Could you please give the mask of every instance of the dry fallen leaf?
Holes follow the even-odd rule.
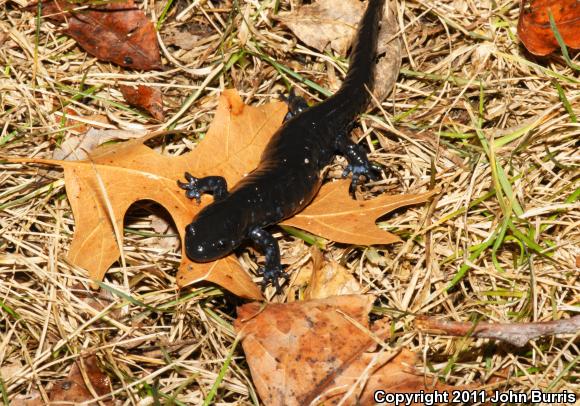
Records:
[[[80,315],[92,317],[95,314],[102,311],[116,302],[115,298],[111,292],[111,291],[103,289],[97,293],[93,290],[84,286],[80,282],[76,282],[68,288],[67,293],[61,292],[58,293],[59,298],[62,297],[62,300],[69,300],[70,296],[75,296],[80,306],[78,311]],[[108,309],[107,316],[117,319],[122,316],[122,308],[118,307],[113,307]],[[99,324],[100,322],[95,323]]]
[[[305,44],[322,52],[329,43],[331,48],[340,54],[344,55],[350,45],[356,31],[357,25],[365,9],[365,5],[359,1],[345,0],[341,1],[329,0],[319,0],[309,4],[300,6],[293,12],[279,14],[278,20],[290,28],[295,35]]]
[[[178,286],[182,287],[205,281],[209,281],[217,284],[242,297],[261,300],[263,297],[261,291],[253,282],[249,275],[242,267],[236,257],[233,254],[213,262],[205,263],[195,263],[182,257],[182,262],[179,267],[178,272],[176,277]]]
[[[179,235],[175,229],[173,222],[165,213],[153,213],[149,215],[151,222],[151,227],[155,233],[159,234],[161,236],[155,238],[155,240],[160,247],[164,249],[171,250],[179,248],[180,244]]]
[[[74,363],[71,368],[67,377],[60,381],[56,382],[48,393],[48,397],[51,405],[80,404],[96,404],[96,402],[89,402],[97,397],[105,395],[111,391],[111,387],[109,379],[100,369],[98,365],[97,359],[94,355],[82,359]],[[30,396],[20,396],[14,399],[11,406],[38,406],[45,405],[39,393],[35,393]],[[108,405],[114,405],[111,400],[101,400],[99,404]],[[86,376],[86,381],[83,375],[83,371]]]
[[[369,352],[375,349],[377,343],[370,337],[368,315],[375,297],[359,295],[345,295],[325,299],[279,304],[269,304],[264,307],[258,303],[251,303],[238,308],[238,317],[234,324],[237,332],[241,334],[243,347],[257,391],[264,403],[268,405],[308,405],[315,400],[317,404],[337,404],[355,384],[355,389],[343,405],[370,404],[375,390],[380,389],[387,392],[412,393],[421,391],[447,390],[443,384],[428,389],[423,375],[415,373],[413,369],[417,357],[408,350]],[[363,375],[372,362],[367,375]]]
[[[380,101],[384,100],[391,92],[395,85],[400,70],[402,59],[401,53],[402,47],[401,41],[399,37],[399,26],[397,21],[396,2],[389,0],[386,3],[378,41],[378,53],[379,57],[375,71],[375,79],[373,91],[374,96]]]
[[[32,390],[25,394],[18,394],[11,399],[10,406],[42,406],[44,403],[41,395],[39,391],[35,390]]]
[[[59,402],[71,402],[80,403],[94,399],[95,395],[100,397],[110,392],[111,388],[110,382],[108,376],[103,373],[99,367],[96,356],[93,355],[78,361],[73,364],[67,378],[55,384],[49,395],[49,399],[56,404]],[[113,401],[101,401],[106,405],[112,405]],[[87,379],[85,380],[81,371],[83,368]]]
[[[90,126],[101,127],[109,127],[110,123],[108,118],[106,115],[98,114],[83,116],[78,115],[74,110],[70,108],[66,108],[64,111],[64,116],[65,120],[64,125],[62,123],[62,117],[57,117],[58,119],[57,124],[67,128],[77,133],[84,133],[89,130]]]
[[[295,290],[306,286],[303,296],[303,300],[327,298],[333,296],[355,294],[361,293],[362,289],[359,283],[350,271],[332,259],[326,261],[322,252],[315,246],[310,248],[311,256],[311,260],[297,271],[297,275],[293,280],[291,288]],[[296,292],[289,294],[289,302],[296,296]]]
[[[61,161],[37,159],[16,159],[11,161],[44,163],[61,166],[64,170],[66,189],[76,223],[75,233],[68,255],[69,261],[88,271],[91,278],[101,280],[109,267],[119,258],[120,252],[108,211],[106,201],[110,202],[117,229],[122,230],[124,216],[128,208],[137,200],[151,200],[163,205],[172,216],[182,239],[185,228],[199,210],[212,201],[212,196],[203,196],[201,206],[189,200],[175,182],[187,171],[200,177],[218,174],[225,177],[229,185],[233,185],[244,175],[256,167],[265,144],[280,125],[287,111],[286,104],[278,101],[258,107],[245,106],[235,90],[225,90],[220,98],[215,117],[203,141],[192,152],[176,157],[162,156],[143,144],[153,136],[114,145],[108,145],[91,154],[90,161]],[[204,280],[218,284],[240,296],[256,299],[262,298],[260,289],[254,284],[249,276],[233,258],[226,258],[216,262],[203,264],[191,263],[183,253],[178,282],[182,286],[197,280]],[[104,197],[99,185],[99,178],[103,182],[106,192]]]
[[[83,49],[101,60],[113,62],[124,67],[143,70],[159,69],[162,67],[157,39],[154,25],[135,4],[133,0],[107,2],[102,5],[92,5],[87,8],[76,10],[80,6],[76,3],[60,0],[53,0],[42,3],[42,15],[56,22],[67,22],[68,26],[62,32],[74,38]]]
[[[436,192],[429,192],[418,194],[390,195],[382,196],[369,200],[352,200],[347,191],[351,180],[341,180],[325,184],[311,204],[298,214],[291,218],[281,223],[303,229],[333,241],[360,245],[389,244],[400,241],[399,237],[377,227],[374,219],[400,207],[428,201]],[[246,274],[240,266],[239,262],[230,256],[211,263],[194,263],[190,261],[181,264],[177,276],[177,282],[180,287],[205,280],[213,281],[237,294],[237,292],[229,288],[232,276],[241,283],[247,280],[241,276]],[[207,278],[212,275],[212,279]]]
[[[13,359],[7,360],[5,359],[0,366],[0,377],[3,377],[3,379],[11,378],[22,372],[24,368],[23,361],[20,359]]]
[[[344,198],[348,195],[349,180],[325,183],[314,201],[301,212],[282,223],[305,230],[329,240],[350,244],[366,245],[381,244],[389,244],[400,241],[400,238],[377,227],[374,221],[379,217],[400,207],[421,203],[426,201],[436,193],[430,192],[417,194],[397,195],[384,195],[368,200],[357,200]]]
[[[226,178],[227,183],[231,186],[256,167],[265,144],[280,125],[287,110],[285,103],[275,102],[258,107],[245,106],[236,91],[228,90],[222,94],[215,117],[205,138],[193,151],[177,157],[161,156],[143,144],[156,134],[115,145],[108,145],[97,150],[85,161],[62,161],[20,158],[7,160],[14,162],[35,162],[62,166],[64,172],[66,189],[76,223],[75,233],[67,258],[77,266],[87,269],[91,278],[101,280],[105,272],[120,257],[119,246],[111,219],[113,217],[117,230],[122,230],[125,213],[134,202],[141,200],[152,200],[162,205],[170,213],[183,240],[185,227],[200,209],[212,201],[212,196],[203,196],[201,205],[189,200],[175,182],[187,171],[199,177],[218,174]],[[352,200],[347,191],[349,179],[326,184],[309,207],[297,216],[284,223],[317,233],[329,239],[350,244],[387,244],[400,240],[395,236],[378,228],[374,222],[376,218],[398,207],[426,201],[434,193],[430,192],[415,195],[383,196],[367,201]],[[203,280],[214,282],[240,296],[257,299],[262,297],[260,290],[232,256],[212,263],[191,263],[183,253],[177,280],[180,286]]]
[[[395,355],[391,353],[365,353],[336,379],[336,387],[348,389],[359,381],[364,370],[371,363],[379,368],[372,371],[359,395],[350,396],[344,405],[374,405],[374,392],[380,389],[386,393],[409,394],[416,394],[422,391],[429,393],[434,391],[450,393],[453,389],[462,389],[438,383],[434,383],[430,380],[426,380],[424,376],[415,371],[414,366],[418,361],[417,355],[408,349],[401,349],[399,353]],[[329,400],[325,405],[338,404],[345,395],[340,393],[328,396]],[[404,405],[411,405],[423,406],[425,402],[410,402]]]
[[[140,108],[151,114],[151,116],[160,121],[164,120],[162,97],[161,91],[159,89],[142,85],[132,86],[124,85],[120,85],[119,88],[125,99],[129,105]]]
[[[169,26],[164,28],[161,33],[164,44],[176,46],[184,50],[191,50],[197,45],[199,41],[211,35],[212,31],[211,27],[207,25],[202,25],[198,23],[192,22],[178,26]]]
[[[335,261],[331,260],[326,262],[319,268],[315,267],[309,284],[304,293],[304,299],[320,299],[340,295],[356,294],[361,292],[362,288],[350,271]]]
[[[522,0],[520,7],[520,15],[518,23],[518,35],[528,50],[533,54],[542,56],[550,53],[559,47],[550,24],[548,11],[551,11],[558,30],[565,44],[576,49],[580,49],[580,29],[577,28],[580,23],[580,5],[578,0]]]
[[[75,161],[87,159],[90,153],[96,149],[100,145],[113,140],[126,140],[140,138],[146,135],[142,132],[121,130],[105,130],[89,128],[87,132],[78,136],[72,136],[68,138],[58,147],[53,151],[53,158],[58,160]]]
[[[365,9],[365,4],[357,0],[317,0],[309,4],[297,7],[295,11],[287,13],[281,13],[278,20],[288,27],[304,43],[322,52],[328,45],[339,54],[344,56],[355,36],[359,21]],[[386,4],[378,40],[378,51],[379,59],[375,71],[375,86],[372,92],[378,100],[383,100],[391,91],[398,75],[401,63],[401,44],[397,35],[398,27],[396,16],[396,3],[388,0]]]

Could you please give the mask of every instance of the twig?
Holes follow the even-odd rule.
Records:
[[[490,338],[505,341],[516,346],[521,347],[525,345],[528,341],[544,335],[567,334],[574,334],[580,332],[580,315],[565,319],[543,322],[521,323],[479,323],[474,326],[471,322],[457,322],[449,321],[428,317],[418,317],[415,322],[416,327],[421,331],[436,334],[443,334],[455,336],[464,336],[470,334],[470,336],[478,338]]]

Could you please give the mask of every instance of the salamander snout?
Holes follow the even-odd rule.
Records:
[[[233,242],[225,233],[218,233],[214,225],[213,229],[202,227],[194,222],[186,227],[185,243],[186,253],[191,260],[198,262],[207,262],[216,260],[232,252],[235,247]]]

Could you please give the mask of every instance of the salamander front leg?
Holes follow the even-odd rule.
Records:
[[[214,200],[218,201],[224,199],[228,194],[226,180],[220,176],[210,176],[202,178],[196,178],[186,171],[184,176],[188,182],[177,181],[178,186],[186,191],[186,196],[190,199],[195,199],[199,204],[202,194],[209,192],[214,196]]]
[[[290,276],[284,272],[285,265],[284,267],[280,262],[280,255],[278,242],[276,240],[270,233],[260,228],[255,228],[250,231],[249,235],[253,242],[258,246],[265,256],[265,266],[260,268],[259,271],[263,275],[263,279],[261,283],[263,289],[269,284],[272,284],[276,289],[276,294],[280,293],[281,287],[279,280],[281,277],[285,282]]]
[[[366,150],[360,145],[356,144],[346,137],[342,137],[342,139],[338,146],[339,152],[347,158],[348,163],[342,175],[344,177],[348,176],[349,172],[353,174],[352,179],[349,189],[349,193],[354,197],[356,188],[359,183],[361,176],[365,176],[368,179],[377,180],[381,171],[380,167],[369,160]]]
[[[294,88],[291,88],[290,93],[287,97],[283,95],[280,95],[281,100],[285,102],[288,106],[288,112],[284,118],[284,122],[285,122],[309,108],[307,101],[303,97],[296,95]]]

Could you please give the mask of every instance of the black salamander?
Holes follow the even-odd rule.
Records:
[[[280,290],[279,278],[288,278],[281,263],[278,242],[264,227],[275,224],[298,213],[308,205],[320,189],[322,181],[321,173],[324,167],[329,165],[337,152],[345,156],[349,162],[342,176],[353,174],[350,191],[353,196],[360,177],[376,178],[379,169],[370,162],[363,147],[352,142],[349,137],[354,121],[370,104],[369,90],[373,88],[373,79],[379,27],[385,0],[369,0],[367,8],[359,24],[357,36],[351,51],[349,70],[341,87],[335,94],[319,104],[309,107],[303,100],[291,94],[288,102],[292,115],[272,137],[264,150],[257,168],[241,180],[228,192],[225,178],[218,176],[198,178],[186,173],[186,183],[178,182],[179,186],[186,190],[187,197],[199,201],[202,193],[213,193],[214,201],[199,212],[186,229],[185,243],[186,253],[191,260],[198,262],[212,261],[228,255],[246,239],[252,240],[265,256],[265,266],[260,269],[263,276],[263,287],[270,283]]]

